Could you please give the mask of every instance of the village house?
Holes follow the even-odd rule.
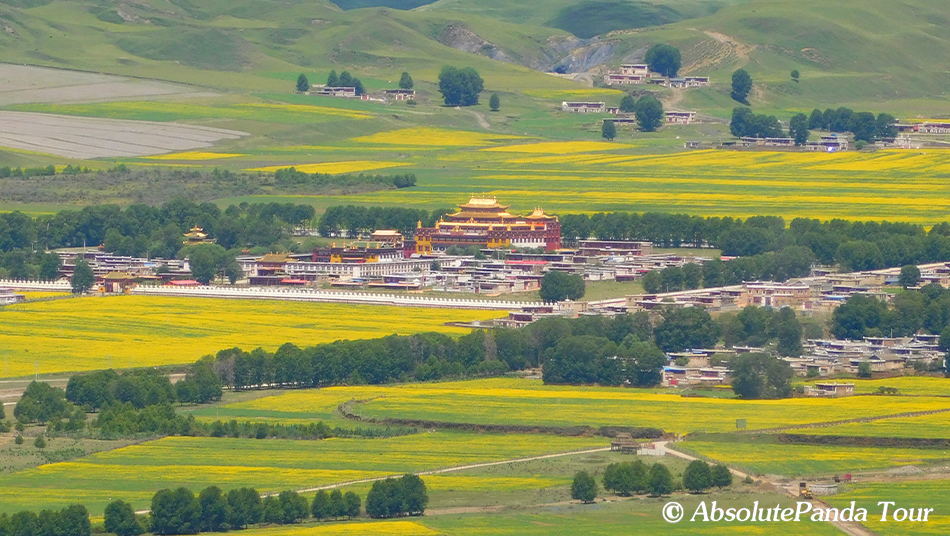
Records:
[[[950,134],[950,122],[926,122],[916,126],[916,132],[930,134]]]
[[[634,85],[641,84],[649,80],[649,75],[627,74],[612,72],[604,75],[604,83],[608,85]]]
[[[690,124],[695,120],[696,112],[692,111],[667,111],[665,114],[665,121],[669,124]]]
[[[762,307],[772,307],[778,309],[785,307],[789,307],[793,309],[802,309],[811,297],[811,291],[809,285],[797,284],[762,282],[752,282],[743,285],[743,291],[736,305],[741,308],[752,305]]]
[[[356,88],[354,87],[338,87],[314,86],[308,94],[318,96],[325,96],[336,97],[353,98],[357,97]]]
[[[415,90],[411,89],[388,89],[383,91],[384,96],[389,100],[398,101],[414,100],[416,95]]]
[[[687,76],[683,78],[686,87],[690,88],[695,87],[703,87],[709,85],[709,77],[705,76]]]
[[[850,383],[827,382],[829,383],[817,383],[813,386],[805,386],[805,393],[807,396],[820,397],[828,397],[835,398],[845,396],[850,396],[854,394],[855,384]]]
[[[604,113],[606,106],[604,102],[574,102],[564,101],[562,104],[562,111],[576,113]]]

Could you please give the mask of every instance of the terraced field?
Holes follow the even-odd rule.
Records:
[[[501,423],[523,425],[573,426],[577,425],[655,427],[671,432],[684,433],[700,431],[725,432],[734,430],[737,418],[747,418],[749,430],[945,408],[950,408],[950,399],[935,397],[855,397],[829,400],[805,398],[770,401],[747,401],[719,398],[682,397],[674,392],[620,388],[544,386],[539,380],[490,379],[472,381],[388,386],[333,387],[324,389],[295,391],[230,405],[220,410],[222,415],[289,420],[327,418],[340,403],[352,400],[367,400],[351,408],[364,418],[391,418],[486,424]]]
[[[0,309],[0,378],[61,372],[190,363],[205,355],[230,347],[241,346],[248,350],[258,347],[274,350],[286,341],[303,346],[343,339],[375,338],[396,332],[407,334],[428,330],[461,335],[468,330],[444,326],[445,322],[498,317],[499,312],[426,309],[246,300],[233,300],[131,296],[70,299],[25,303]]]
[[[333,439],[313,441],[172,437],[97,454],[69,462],[49,464],[18,473],[0,476],[0,513],[29,508],[36,509],[82,503],[94,513],[100,513],[111,498],[122,497],[138,508],[147,506],[154,491],[168,487],[187,486],[195,490],[214,484],[226,489],[252,485],[262,492],[272,492],[466,464],[606,446],[604,438],[569,438],[553,436],[477,434],[434,432],[386,439]]]

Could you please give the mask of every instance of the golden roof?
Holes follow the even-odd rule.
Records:
[[[196,226],[184,235],[189,238],[196,238],[203,239],[207,237],[207,234],[203,232],[203,228]]]
[[[117,271],[112,271],[103,277],[104,280],[111,281],[132,281],[137,278],[129,273]]]

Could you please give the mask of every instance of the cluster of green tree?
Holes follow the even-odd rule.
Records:
[[[14,416],[20,424],[26,424],[33,423],[48,424],[50,429],[54,431],[62,430],[69,431],[82,430],[85,426],[85,412],[66,401],[63,389],[51,386],[44,382],[32,381],[14,407]]]
[[[181,198],[159,206],[136,204],[123,208],[113,205],[90,206],[77,211],[68,210],[32,218],[18,212],[0,214],[0,250],[7,252],[16,249],[48,249],[105,244],[111,252],[124,255],[174,257],[183,247],[182,234],[195,225],[200,226],[225,249],[273,245],[282,238],[286,227],[303,223],[314,218],[313,206],[277,203],[232,205],[223,211],[213,203],[195,203]]]
[[[0,514],[0,536],[91,536],[91,525],[88,512],[83,505],[73,505],[58,511],[48,510],[43,510],[38,514],[32,511],[20,511],[9,516],[5,513]]]
[[[326,83],[326,87],[353,87],[356,91],[356,95],[362,95],[365,91],[360,79],[354,77],[346,70],[342,71],[338,76],[335,70],[331,70]]]
[[[732,386],[733,392],[743,399],[777,399],[789,397],[792,392],[791,379],[794,373],[790,366],[787,362],[766,354],[758,353],[744,353],[736,356],[729,361],[729,367],[732,372]]]
[[[718,247],[727,256],[748,256],[771,251],[779,251],[793,245],[809,247],[818,263],[826,265],[840,264],[848,270],[867,270],[944,261],[950,260],[950,223],[940,223],[928,230],[921,225],[897,222],[869,222],[796,218],[787,224],[782,217],[758,216],[742,219],[649,213],[600,213],[592,215],[574,214],[561,216],[562,235],[567,243],[591,237],[607,240],[647,240],[660,247],[705,246]]]
[[[541,280],[539,294],[542,300],[546,302],[557,302],[569,299],[575,301],[581,299],[585,293],[585,282],[581,275],[552,270],[546,273]]]
[[[718,320],[722,326],[724,344],[728,347],[740,346],[763,347],[773,341],[777,341],[777,354],[784,356],[800,356],[802,352],[802,341],[804,330],[794,311],[789,308],[776,309],[769,307],[759,307],[751,305],[744,308],[736,314],[723,314]]]
[[[367,233],[380,229],[395,229],[407,235],[411,234],[420,222],[426,227],[431,227],[446,214],[455,212],[451,209],[437,209],[430,212],[422,209],[395,207],[368,207],[348,205],[349,206],[333,206],[326,209],[319,222],[318,229],[322,236],[334,236],[345,230],[352,236],[361,233]]]
[[[867,336],[905,337],[920,332],[941,335],[939,349],[950,352],[950,291],[936,283],[923,286],[919,289],[908,289],[895,296],[891,308],[884,302],[872,296],[857,294],[851,297],[834,311],[832,318],[831,333],[839,339],[860,339]]]
[[[808,248],[800,246],[789,246],[777,252],[770,252],[722,261],[716,258],[701,265],[689,263],[681,267],[668,267],[661,270],[654,270],[644,275],[643,281],[644,289],[650,293],[669,292],[740,284],[745,281],[763,280],[784,281],[791,278],[808,276],[815,261],[814,255]]]
[[[620,110],[627,113],[633,113],[637,119],[638,127],[641,131],[652,132],[656,130],[663,125],[665,119],[664,110],[661,102],[657,98],[652,95],[645,95],[637,99],[630,95],[626,95],[621,99],[619,107]]]
[[[667,360],[662,351],[651,341],[643,341],[635,334],[630,334],[618,343],[606,337],[590,335],[574,335],[560,339],[555,346],[545,351],[544,356],[543,379],[546,384],[573,384],[628,385],[647,387],[659,384],[662,380],[661,371]]]
[[[439,90],[446,106],[469,106],[478,104],[479,94],[484,90],[484,82],[477,71],[470,67],[458,68],[451,66],[444,66],[439,73]]]
[[[317,173],[310,174],[297,170],[293,167],[279,169],[273,173],[275,181],[278,185],[310,185],[318,187],[324,187],[331,186],[343,188],[367,184],[399,188],[405,188],[415,186],[417,177],[413,174],[393,175],[369,175],[363,174],[355,175],[337,175]]]
[[[744,107],[737,107],[733,109],[730,125],[730,131],[733,136],[740,137],[768,138],[779,137],[783,137],[785,134],[777,118],[772,115],[758,114],[754,114],[750,108]]]
[[[57,254],[39,250],[35,251],[29,248],[13,249],[6,252],[0,251],[0,278],[25,279],[51,281],[59,278],[60,260]]]
[[[662,74],[667,77],[676,77],[681,66],[681,53],[679,49],[674,46],[660,43],[654,45],[647,50],[644,60],[648,65],[651,71]]]
[[[603,476],[603,486],[605,490],[611,491],[621,496],[629,496],[648,493],[654,497],[670,493],[675,486],[671,475],[663,464],[655,464],[649,468],[640,459],[632,462],[615,463],[608,465]],[[695,493],[699,493],[713,487],[721,489],[732,485],[733,479],[730,470],[724,465],[709,466],[705,461],[694,460],[684,469],[682,487]]]
[[[19,177],[48,176],[52,176],[56,174],[55,166],[51,165],[45,167],[27,168],[11,168],[7,166],[3,167],[0,167],[0,178]],[[78,169],[69,166],[71,174],[73,169]]]
[[[880,113],[876,116],[870,112],[855,112],[851,109],[844,107],[836,109],[827,109],[823,112],[819,109],[814,109],[808,118],[808,128],[816,130],[825,130],[842,133],[849,132],[853,134],[856,141],[872,142],[884,138],[889,138],[897,136],[896,119],[892,115],[885,113]]]
[[[173,386],[167,375],[156,369],[141,369],[130,371],[120,375],[111,369],[72,376],[67,384],[65,395],[66,399],[90,412],[96,411],[105,406],[117,403],[130,403],[134,408],[139,409],[149,406],[179,402],[198,404],[220,399],[222,392],[220,380],[208,363],[200,361],[191,366],[185,377]]]
[[[375,482],[367,495],[366,504],[366,513],[373,518],[389,518],[410,515],[423,515],[429,500],[425,484],[421,478],[412,474],[407,474],[398,479],[390,478]]]

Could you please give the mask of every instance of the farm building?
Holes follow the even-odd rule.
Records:
[[[686,88],[697,87],[703,87],[709,85],[709,77],[703,76],[688,76],[683,78],[684,83]]]
[[[806,395],[818,397],[834,397],[849,396],[854,394],[855,383],[848,383],[829,382],[827,383],[816,383],[814,387],[806,386],[805,391]]]
[[[950,134],[950,122],[926,122],[917,126],[916,130],[918,133],[939,134]]]
[[[0,306],[3,306],[21,302],[25,300],[25,295],[13,293],[15,292],[11,289],[5,289],[0,289]]]
[[[696,112],[692,111],[667,111],[665,114],[665,122],[671,124],[690,124],[695,120]]]
[[[416,94],[415,90],[409,89],[389,89],[387,90],[383,90],[383,93],[387,99],[396,101],[413,100]]]
[[[310,91],[310,95],[340,97],[353,98],[357,97],[356,88],[354,87],[329,87],[324,86],[320,87],[315,87]]]
[[[604,75],[604,83],[608,85],[632,85],[641,84],[647,81],[650,77],[643,75],[632,75],[617,73],[609,73]]]
[[[823,135],[819,141],[809,141],[806,144],[804,149],[814,151],[833,152],[847,150],[850,146],[850,141],[848,137],[840,135],[834,134],[832,135]]]
[[[562,104],[562,111],[577,113],[604,113],[606,104],[603,102],[572,102],[564,101]]]
[[[493,248],[504,247],[542,247],[551,252],[561,247],[560,223],[557,217],[547,215],[540,208],[536,208],[530,215],[524,216],[510,214],[507,210],[509,206],[499,204],[495,197],[472,197],[467,203],[459,206],[459,211],[445,216],[431,228],[417,227],[415,235],[417,253],[426,254],[444,250],[454,245],[466,247],[473,246]]]

